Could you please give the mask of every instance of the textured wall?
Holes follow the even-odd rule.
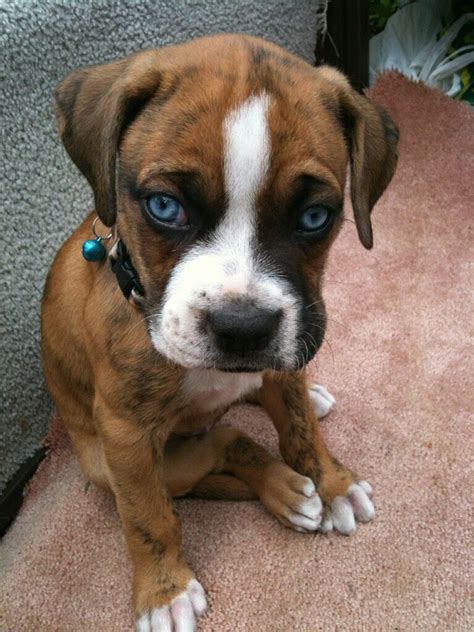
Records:
[[[52,90],[59,80],[75,67],[108,61],[146,47],[155,47],[221,31],[238,31],[263,36],[312,61],[315,37],[317,0],[235,0],[203,1],[111,0],[90,2],[86,0],[39,1],[0,0],[0,55],[5,65],[0,105],[1,121],[0,179],[3,193],[0,230],[2,265],[0,284],[0,352],[1,356],[0,489],[24,459],[36,449],[45,433],[51,406],[43,384],[39,353],[39,303],[46,272],[56,250],[91,205],[92,196],[84,179],[80,176],[60,145],[53,119]]]

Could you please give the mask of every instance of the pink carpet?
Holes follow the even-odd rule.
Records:
[[[474,414],[472,348],[473,276],[470,272],[474,184],[474,110],[392,73],[381,78],[370,95],[387,108],[401,128],[401,160],[395,179],[374,213],[375,249],[367,253],[357,241],[355,226],[348,221],[332,253],[325,291],[331,320],[327,341],[310,372],[337,397],[337,407],[323,424],[328,441],[340,458],[363,474],[374,485],[377,513],[375,523],[361,526],[353,537],[298,534],[284,528],[256,502],[234,503],[181,500],[177,504],[183,525],[185,554],[210,597],[210,610],[199,627],[204,632],[321,630],[454,631],[473,630],[472,588],[473,584],[472,437],[468,424]],[[86,483],[57,420],[50,431],[51,452],[33,480],[21,512],[0,548],[0,630],[17,632],[45,630],[111,632],[131,630],[130,567],[113,502],[105,493]],[[242,427],[275,450],[275,434],[264,414],[255,407],[243,406],[229,413],[226,420]]]

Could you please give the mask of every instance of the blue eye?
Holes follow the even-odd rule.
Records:
[[[163,194],[155,194],[146,199],[146,206],[149,213],[156,220],[163,223],[175,226],[184,226],[188,223],[188,219],[182,205],[173,197]]]
[[[305,232],[317,232],[322,230],[329,225],[332,215],[330,210],[320,204],[309,208],[301,215],[298,225],[298,230]]]

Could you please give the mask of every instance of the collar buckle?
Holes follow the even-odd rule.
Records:
[[[113,272],[116,276],[119,286],[127,300],[131,298],[136,302],[143,298],[144,290],[139,280],[137,272],[133,266],[129,255],[124,243],[119,239],[114,250],[114,254],[111,258],[111,267]]]

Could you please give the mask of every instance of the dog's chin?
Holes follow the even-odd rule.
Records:
[[[314,358],[314,352],[310,357],[300,358],[292,362],[285,362],[278,359],[272,359],[271,361],[259,363],[247,363],[243,362],[237,363],[216,363],[212,368],[219,371],[227,373],[257,373],[265,371],[280,372],[284,372],[297,371],[302,369]]]
[[[177,361],[177,358],[167,358],[170,360],[186,369],[211,370],[226,373],[233,373],[237,374],[246,373],[260,373],[268,370],[279,371],[291,370],[291,367],[285,367],[282,363],[274,361],[272,362],[261,362],[257,363],[253,362],[248,362],[241,360],[237,362],[233,361],[217,360],[212,362],[192,363]]]
[[[290,366],[275,358],[258,361],[259,360],[251,360],[243,358],[235,359],[222,358],[208,359],[200,361],[193,359],[175,356],[174,354],[164,354],[167,360],[187,370],[211,370],[226,373],[233,373],[237,374],[246,373],[259,373],[270,370],[275,371],[290,371],[297,367]]]
[[[227,373],[257,373],[262,372],[271,368],[270,366],[260,365],[262,366],[240,364],[235,366],[217,365],[216,364],[215,369],[216,370]]]
[[[197,353],[170,342],[163,344],[165,338],[150,335],[156,350],[169,362],[188,370],[212,370],[227,373],[260,373],[265,371],[280,372],[300,371],[311,361],[321,345],[322,340],[316,341],[314,337],[304,342],[299,338],[296,350],[290,354],[280,355],[270,348],[259,353],[239,354],[230,354],[221,352],[216,349],[212,350],[207,349],[206,354]]]
[[[237,374],[246,373],[261,373],[265,371],[280,372],[286,372],[303,369],[315,354],[308,358],[300,357],[290,362],[275,357],[261,360],[248,360],[243,358],[239,359],[217,359],[211,363],[203,363],[202,365],[192,367],[197,369],[207,370],[211,369],[225,373],[233,373]]]
[[[187,370],[212,370],[227,373],[233,373],[237,374],[246,373],[261,373],[265,371],[280,372],[289,372],[302,370],[314,357],[320,346],[309,350],[305,347],[305,353],[301,352],[290,359],[282,359],[275,356],[268,356],[260,358],[230,357],[219,357],[202,359],[186,357],[180,354],[167,353],[163,354],[167,360]]]

